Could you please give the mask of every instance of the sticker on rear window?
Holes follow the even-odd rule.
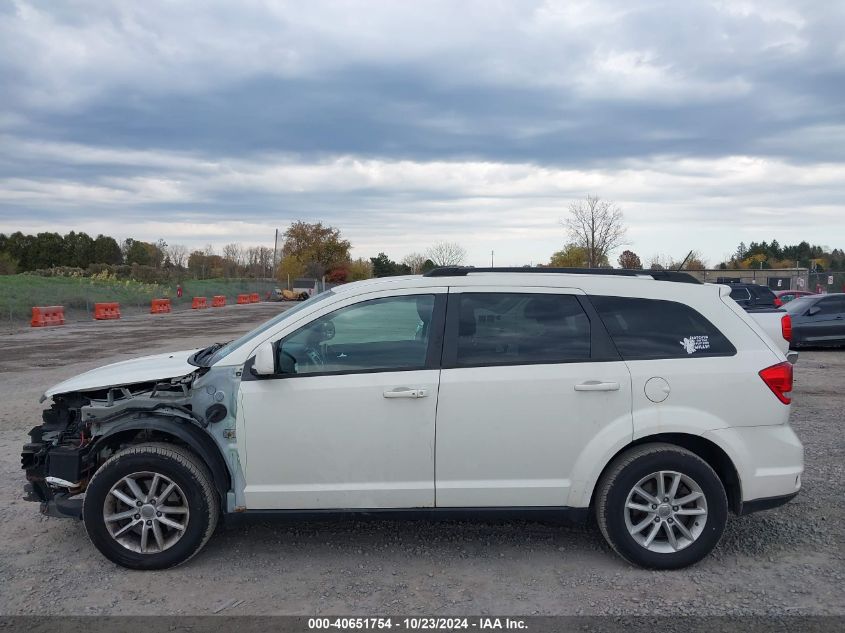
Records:
[[[680,341],[680,343],[688,354],[692,354],[700,350],[706,350],[710,349],[709,335],[700,335],[698,336],[693,336],[687,337]]]

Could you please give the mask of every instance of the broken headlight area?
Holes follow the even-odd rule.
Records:
[[[171,381],[110,388],[91,392],[58,395],[50,408],[43,411],[43,423],[29,431],[30,442],[24,445],[22,452],[22,467],[26,472],[25,499],[41,503],[42,512],[52,516],[81,516],[82,499],[79,495],[84,492],[91,477],[102,462],[120,448],[120,441],[134,439],[115,437],[115,442],[101,441],[117,423],[130,419],[151,416],[173,418],[205,428],[209,422],[192,412],[191,401],[191,380],[177,379]]]
[[[22,453],[22,467],[26,472],[27,483],[25,499],[42,502],[42,511],[48,512],[48,505],[55,505],[55,496],[62,495],[59,504],[64,498],[83,491],[89,477],[90,466],[84,462],[91,449],[91,435],[82,419],[81,411],[91,400],[80,394],[69,394],[56,397],[51,407],[42,412],[43,423],[29,431],[30,442],[24,445]]]

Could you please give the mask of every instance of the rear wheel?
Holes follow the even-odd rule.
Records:
[[[721,538],[727,519],[728,505],[724,488],[717,474],[706,462],[690,451],[670,444],[649,444],[634,448],[620,456],[610,465],[598,485],[596,501],[596,518],[602,532],[609,544],[622,556],[634,564],[654,569],[676,569],[696,563],[713,550]]]
[[[142,444],[121,450],[105,462],[95,474],[86,491],[83,512],[85,527],[90,539],[101,553],[117,564],[134,569],[163,569],[185,562],[201,549],[215,529],[219,513],[219,503],[207,469],[195,455],[180,446],[166,444]]]

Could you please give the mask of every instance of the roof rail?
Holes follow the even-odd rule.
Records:
[[[659,270],[643,270],[600,268],[567,268],[545,267],[487,267],[477,268],[471,267],[451,266],[436,268],[423,275],[427,277],[450,277],[465,276],[471,273],[554,273],[592,275],[604,275],[634,277],[646,276],[658,281],[667,281],[683,283],[702,284],[699,280],[687,272]]]

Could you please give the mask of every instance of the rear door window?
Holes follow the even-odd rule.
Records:
[[[591,352],[590,321],[574,295],[538,293],[458,293],[450,297],[450,311],[456,308],[458,315],[456,327],[451,328],[448,345],[455,355],[454,364],[459,367],[493,365],[570,362],[588,360]]]
[[[735,288],[731,290],[730,295],[731,298],[736,301],[747,301],[751,298],[749,290],[745,288]]]
[[[702,315],[687,305],[673,301],[607,296],[591,296],[590,300],[595,307],[623,359],[627,360],[673,358],[689,358],[707,356],[730,356],[736,353],[736,349],[724,335]]]

